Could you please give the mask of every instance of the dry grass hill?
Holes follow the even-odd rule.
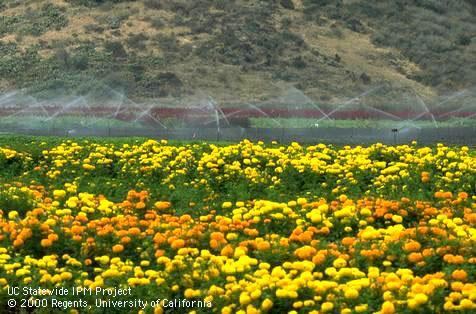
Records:
[[[294,86],[316,101],[335,102],[379,84],[386,84],[395,90],[411,88],[425,98],[473,86],[476,82],[476,2],[459,0],[405,0],[383,1],[345,0],[332,1],[324,0],[157,0],[128,1],[112,0],[0,0],[0,91],[23,88],[40,97],[59,90],[68,93],[87,93],[104,84],[124,92],[133,99],[147,99],[159,97],[183,97],[199,92],[208,94],[222,101],[252,101],[269,99],[284,88]]]

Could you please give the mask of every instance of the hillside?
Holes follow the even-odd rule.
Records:
[[[58,93],[85,94],[108,86],[125,93],[132,99],[143,100],[160,97],[184,97],[200,93],[210,95],[223,102],[269,100],[292,86],[316,101],[333,103],[383,83],[395,92],[402,89],[411,89],[426,98],[472,87],[476,84],[476,2],[472,0],[402,0],[386,1],[342,0],[337,1],[309,0],[228,1],[224,0],[145,0],[141,1],[101,0],[0,0],[0,91],[26,88],[37,97]]]

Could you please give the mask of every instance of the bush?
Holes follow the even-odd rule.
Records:
[[[295,45],[299,47],[304,47],[306,46],[305,42],[300,35],[297,34],[290,31],[282,31],[279,36],[284,42],[289,43],[292,45]]]
[[[346,20],[346,26],[352,31],[361,33],[365,32],[365,28],[364,26],[359,19],[353,18],[351,18]]]
[[[173,96],[178,96],[182,93],[183,83],[174,73],[170,72],[165,72],[157,74],[149,74],[144,82],[146,88],[151,94],[152,97],[164,97],[172,95]]]
[[[67,1],[75,5],[92,6],[96,6],[108,3],[112,3],[131,2],[136,0],[69,0]]]
[[[132,74],[134,76],[134,80],[137,82],[142,80],[144,79],[144,75],[146,71],[146,69],[144,65],[140,64],[133,64],[129,66],[129,70]]]
[[[17,44],[14,42],[1,42],[0,40],[0,55],[10,55],[14,54],[18,51],[17,48]]]
[[[79,54],[71,56],[70,60],[71,66],[72,68],[77,70],[82,71],[87,69],[89,65],[89,60],[87,56],[86,55]]]
[[[299,56],[292,59],[292,66],[298,69],[302,69],[306,67],[306,63],[304,59],[300,56]]]
[[[112,41],[114,42],[106,42],[104,46],[106,51],[110,53],[114,58],[123,58],[127,57],[127,53],[124,48],[121,42],[117,41]]]
[[[280,0],[281,7],[282,5],[284,8],[292,10],[296,8],[295,7],[294,4],[292,0]]]
[[[120,28],[121,25],[124,20],[128,18],[125,16],[111,16],[106,19],[106,22],[110,29],[116,29]]]
[[[139,34],[130,34],[126,41],[128,46],[131,48],[138,49],[144,49],[146,48],[145,41],[149,40],[147,39],[149,38],[145,35],[141,33]]]
[[[149,21],[151,25],[151,26],[155,28],[155,29],[159,29],[163,27],[165,24],[165,22],[161,19],[163,18],[158,17],[154,17]]]
[[[286,17],[281,20],[281,27],[284,29],[290,29],[288,28],[292,25],[292,21],[291,19]]]
[[[338,6],[341,4],[342,0],[337,1],[327,0],[304,0],[303,3],[304,7],[303,11],[305,15],[309,16],[310,15],[314,15],[318,13],[325,12],[325,7],[329,5],[333,5]]]
[[[467,34],[459,34],[457,37],[457,43],[460,45],[467,46],[471,44],[472,39],[471,35]]]
[[[160,34],[156,37],[157,43],[162,50],[166,52],[176,52],[178,49],[179,45],[178,41],[174,35],[168,35]]]
[[[368,74],[364,73],[363,72],[360,76],[360,80],[361,79],[363,83],[367,85],[371,83],[371,78]]]
[[[103,33],[105,28],[97,24],[88,24],[84,26],[84,30],[85,29],[87,33],[93,33],[91,32],[99,33]]]
[[[145,0],[144,3],[144,5],[146,8],[158,10],[162,8],[162,1],[160,0]]]
[[[20,35],[29,35],[38,36],[50,30],[59,30],[68,25],[68,20],[61,8],[49,3],[47,3],[37,11],[27,10],[23,15],[13,16],[2,16],[0,19],[0,34],[11,33],[15,32]]]
[[[134,77],[132,73],[126,70],[118,70],[120,71],[115,71],[109,74],[103,81],[104,84],[115,90],[120,90],[128,92],[134,90],[135,86],[135,81]]]
[[[58,62],[61,66],[61,67],[66,69],[69,67],[70,63],[70,56],[67,50],[63,48],[60,48],[55,52],[54,57]]]
[[[444,14],[447,10],[449,4],[445,3],[447,1],[435,0],[416,0],[414,1],[416,5],[433,11],[440,14]]]

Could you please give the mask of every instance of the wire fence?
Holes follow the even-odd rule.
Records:
[[[183,128],[175,129],[149,128],[96,127],[92,128],[82,127],[72,129],[55,127],[38,129],[25,127],[19,128],[4,128],[0,127],[0,132],[11,134],[22,134],[40,136],[85,137],[145,137],[159,139],[194,141],[227,141],[234,142],[246,139],[254,141],[277,141],[285,144],[294,141],[302,143],[326,143],[342,145],[348,144],[357,145],[369,144],[378,142],[388,144],[403,144],[415,141],[421,144],[430,144],[441,143],[457,145],[476,145],[476,127],[420,128],[395,129],[359,128],[340,128],[336,127],[316,128],[248,128],[237,127],[219,128]]]

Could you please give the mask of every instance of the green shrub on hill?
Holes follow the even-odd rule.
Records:
[[[47,3],[38,10],[27,9],[24,14],[15,16],[0,16],[0,36],[9,33],[15,33],[21,35],[29,35],[38,36],[50,30],[59,30],[68,25],[68,20],[62,8],[50,3]]]
[[[135,0],[66,0],[69,2],[75,5],[92,6],[96,6],[107,3],[113,3],[130,2],[137,1]]]

